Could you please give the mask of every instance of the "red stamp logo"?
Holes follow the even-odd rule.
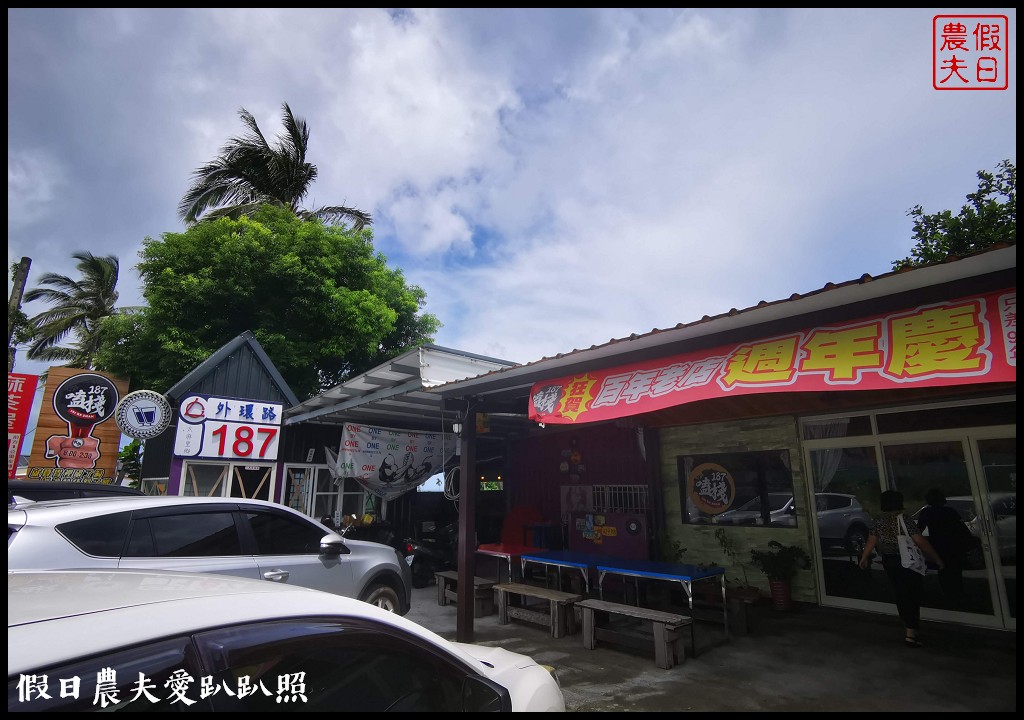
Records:
[[[933,87],[938,90],[1006,90],[1008,86],[1008,17],[1004,15],[936,15],[933,19]]]

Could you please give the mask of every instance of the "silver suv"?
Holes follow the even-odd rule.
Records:
[[[830,545],[843,548],[858,558],[863,551],[873,519],[863,507],[855,495],[838,493],[817,493],[815,496],[818,533],[823,546]]]
[[[8,569],[134,568],[205,572],[253,578],[301,586],[359,599],[404,616],[410,608],[412,592],[411,569],[394,548],[372,542],[346,539],[317,522],[283,505],[251,499],[144,496],[137,497],[58,500],[8,505]]]

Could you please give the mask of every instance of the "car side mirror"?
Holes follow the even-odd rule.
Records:
[[[320,553],[324,555],[335,556],[350,552],[349,548],[345,545],[344,539],[340,535],[333,533],[329,533],[322,538],[320,542]]]
[[[476,675],[467,675],[464,680],[462,688],[462,711],[467,712],[513,712],[510,690],[486,677]]]

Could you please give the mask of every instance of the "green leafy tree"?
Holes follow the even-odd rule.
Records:
[[[126,478],[132,481],[130,485],[137,487],[141,472],[143,445],[141,439],[134,439],[122,448],[121,448],[118,454],[118,477],[120,481]]]
[[[49,304],[49,308],[28,319],[31,329],[31,338],[27,353],[28,359],[66,363],[73,367],[92,369],[102,342],[104,320],[114,314],[118,295],[116,288],[119,274],[119,259],[115,256],[95,256],[89,252],[79,252],[72,255],[81,276],[78,280],[54,273],[44,273],[39,280],[39,286],[24,292],[25,303],[41,300]],[[61,345],[65,340],[72,340],[69,345]]]
[[[327,206],[312,210],[302,209],[300,205],[318,174],[318,167],[306,161],[309,138],[309,130],[304,120],[295,117],[286,102],[283,106],[283,122],[285,133],[272,145],[267,141],[251,113],[243,108],[238,112],[249,133],[231,139],[223,146],[217,157],[194,172],[192,182],[179,204],[179,215],[188,224],[221,217],[251,216],[261,204],[272,204],[289,209],[303,219],[320,219],[327,223],[350,222],[356,231],[372,223],[371,215],[358,209],[344,206]]]
[[[942,262],[948,256],[963,256],[1002,242],[1013,243],[1016,239],[1016,166],[1008,159],[998,164],[996,173],[978,171],[979,184],[977,192],[966,195],[968,201],[955,216],[948,210],[926,215],[919,204],[907,212],[914,219],[913,236],[915,243],[910,256],[892,263],[894,270]]]
[[[183,233],[165,233],[160,240],[146,239],[138,266],[148,307],[110,317],[104,331],[108,333],[101,357],[107,370],[132,378],[132,386],[165,391],[221,346],[247,330],[251,330],[297,396],[310,397],[417,345],[430,341],[440,325],[434,315],[421,313],[426,293],[417,286],[407,284],[401,270],[388,268],[385,257],[373,249],[371,231],[324,225],[318,221],[303,221],[287,210],[265,205],[251,218],[224,218],[194,225]]]

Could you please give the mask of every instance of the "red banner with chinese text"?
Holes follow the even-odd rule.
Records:
[[[790,392],[893,389],[904,387],[931,387],[1016,381],[1016,289],[1012,288],[993,293],[923,306],[913,309],[847,323],[818,327],[794,333],[539,382],[531,387],[529,417],[538,422],[564,424],[595,422],[655,411],[690,402],[721,397],[774,392]]]
[[[8,372],[8,455],[9,479],[15,478],[24,436],[27,430],[39,376],[13,373]]]

